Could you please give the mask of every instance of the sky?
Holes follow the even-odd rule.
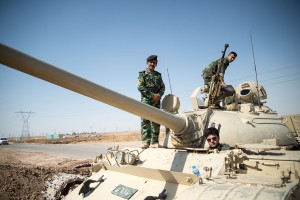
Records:
[[[237,51],[238,57],[228,68],[225,75],[225,82],[235,87],[246,81],[256,81],[253,54],[250,36],[251,33],[258,81],[266,89],[268,97],[266,105],[281,115],[300,114],[299,98],[300,72],[299,48],[300,44],[300,2],[296,0],[253,0],[249,1],[231,0],[224,1],[216,0],[163,0],[142,1],[136,0],[113,0],[109,1],[99,0],[62,0],[45,1],[35,0],[0,0],[0,43],[9,46],[50,64],[100,85],[137,100],[141,100],[137,86],[138,72],[146,69],[146,58],[152,54],[158,55],[158,65],[156,70],[162,73],[166,88],[165,95],[172,93],[180,98],[180,112],[193,110],[189,99],[195,88],[203,85],[202,70],[212,61],[220,58],[226,42],[230,45],[226,52]],[[140,130],[140,117],[131,114],[90,98],[76,93],[0,64],[0,137],[22,137],[24,121],[27,119],[30,136],[41,136],[47,134],[80,132],[115,132]]]

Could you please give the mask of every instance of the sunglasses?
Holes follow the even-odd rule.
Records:
[[[218,140],[217,139],[217,137],[211,137],[213,138],[208,138],[207,141],[209,142]]]

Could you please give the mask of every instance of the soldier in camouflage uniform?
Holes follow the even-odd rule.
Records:
[[[147,69],[143,71],[139,72],[138,83],[138,89],[141,93],[141,102],[152,106],[160,109],[160,101],[165,91],[165,86],[160,73],[154,70],[158,61],[156,55],[152,55],[147,58]],[[158,144],[160,128],[160,125],[154,122],[152,122],[146,119],[141,118],[141,139],[143,143],[141,148],[148,148],[150,145],[154,147],[159,145]]]
[[[219,71],[219,75],[221,79],[222,88],[221,89],[222,93],[222,97],[219,99],[223,99],[228,96],[232,96],[235,92],[234,88],[230,85],[228,85],[224,82],[224,78],[225,72],[230,63],[234,61],[237,56],[236,52],[233,52],[233,51],[229,53],[227,57],[224,58],[224,66],[223,64]],[[209,92],[209,89],[211,84],[212,76],[216,74],[217,73],[217,69],[218,63],[220,60],[221,59],[218,59],[209,64],[203,71],[202,78],[203,76],[204,82],[204,92]]]
[[[204,134],[209,145],[209,150],[212,150],[217,149],[219,151],[228,150],[233,149],[227,144],[223,143],[219,143],[220,138],[219,136],[219,132],[216,128],[212,127],[205,129]]]

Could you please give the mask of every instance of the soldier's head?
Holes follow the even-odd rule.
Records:
[[[204,133],[204,137],[205,136],[208,143],[211,148],[216,148],[219,144],[219,132],[216,128],[212,127],[205,129]]]
[[[156,67],[158,62],[157,57],[157,55],[151,55],[146,59],[147,67],[148,65],[148,69],[150,72],[154,72],[155,68]]]
[[[229,61],[229,63],[233,62],[237,56],[237,53],[233,51],[229,53],[227,57]]]

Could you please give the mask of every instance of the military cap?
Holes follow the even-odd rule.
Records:
[[[157,55],[150,55],[147,59],[147,61],[156,60],[157,60]]]

